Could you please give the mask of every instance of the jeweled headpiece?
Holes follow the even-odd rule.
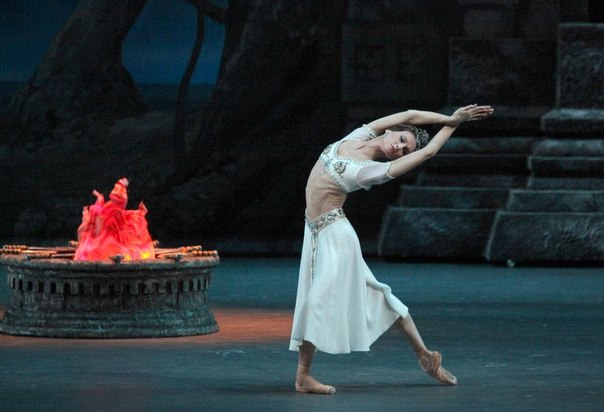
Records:
[[[415,135],[416,143],[416,151],[421,149],[427,145],[430,139],[429,133],[425,130],[412,125],[398,125],[396,129],[402,130],[406,130],[411,132]]]
[[[419,150],[427,145],[430,139],[430,137],[427,131],[423,129],[415,127],[416,126],[410,126],[414,129],[414,133],[416,138],[416,149],[414,150]]]

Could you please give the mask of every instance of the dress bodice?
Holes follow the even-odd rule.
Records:
[[[380,184],[393,178],[387,174],[391,162],[378,162],[371,160],[361,161],[343,157],[338,155],[338,149],[341,143],[348,140],[369,140],[375,137],[375,133],[368,126],[364,126],[355,130],[347,136],[340,140],[327,146],[320,156],[324,168],[324,172],[328,173],[342,192],[348,193],[362,189],[369,190],[375,184]]]

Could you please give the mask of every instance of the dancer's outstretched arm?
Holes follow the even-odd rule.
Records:
[[[448,140],[459,124],[463,122],[483,119],[493,113],[493,109],[489,106],[485,106],[469,105],[456,110],[452,116],[446,116],[450,118],[448,122],[431,140],[424,148],[413,152],[392,161],[388,174],[393,177],[398,177],[408,172],[436,154]]]
[[[456,129],[456,127],[444,126],[432,139],[425,147],[421,149],[408,154],[397,159],[392,162],[388,171],[388,174],[392,177],[396,178],[408,172],[436,154]]]
[[[386,116],[373,121],[367,124],[380,136],[386,129],[401,124],[415,125],[438,124],[442,124],[450,126],[458,126],[461,121],[465,121],[478,120],[492,114],[492,108],[488,106],[469,105],[459,109],[452,115],[450,116],[434,112],[415,110],[412,109]],[[472,114],[473,118],[466,120],[460,120],[457,115],[460,109],[472,108]]]
[[[436,124],[446,124],[450,121],[452,116],[449,116],[434,112],[415,110],[411,109],[405,111],[393,114],[380,118],[368,123],[369,128],[370,127],[379,135],[383,134],[384,131],[389,128],[401,124],[415,125]]]

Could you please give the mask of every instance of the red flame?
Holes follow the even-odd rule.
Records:
[[[147,222],[145,218],[147,210],[142,201],[139,205],[138,210],[125,210],[128,199],[127,192],[128,180],[122,177],[115,185],[110,195],[110,201],[105,202],[104,196],[95,190],[93,193],[97,199],[94,205],[85,206],[82,213],[82,222],[78,229],[78,246],[75,253],[74,260],[102,260],[120,254],[124,260],[155,259],[153,243],[147,228]]]

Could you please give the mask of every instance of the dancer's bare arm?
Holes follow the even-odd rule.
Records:
[[[370,127],[379,135],[383,134],[385,130],[396,125],[403,124],[415,125],[434,124],[445,124],[451,120],[451,116],[447,116],[442,114],[426,111],[422,111],[410,109],[405,111],[393,114],[380,118],[368,123],[369,128]]]
[[[450,116],[434,112],[415,110],[412,109],[397,113],[374,120],[368,124],[379,136],[387,129],[396,125],[403,124],[415,125],[438,124],[442,124],[456,127],[463,121],[478,120],[487,116],[492,113],[492,108],[488,106],[469,105],[459,109],[452,115]],[[472,119],[464,120],[459,118],[460,110],[472,108]]]
[[[444,126],[432,139],[425,147],[421,149],[408,154],[397,159],[392,162],[388,171],[388,174],[392,177],[396,178],[410,171],[435,155],[449,138],[457,127]]]
[[[425,147],[397,159],[392,162],[388,172],[389,176],[396,177],[400,176],[411,170],[438,153],[438,152],[447,141],[460,123],[468,121],[480,120],[492,114],[494,110],[489,106],[484,106],[470,105],[457,109],[450,118],[449,124],[445,125],[432,139]]]

